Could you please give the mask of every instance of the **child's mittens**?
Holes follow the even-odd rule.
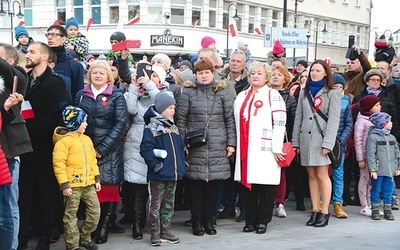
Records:
[[[156,172],[160,171],[163,167],[163,163],[161,162],[157,164],[154,168],[154,172]]]

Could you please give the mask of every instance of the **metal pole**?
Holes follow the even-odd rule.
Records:
[[[311,35],[309,33],[305,36],[307,37],[307,41],[306,56],[306,61],[308,64],[309,54],[309,39]]]
[[[295,0],[295,5],[294,20],[294,27],[296,30],[297,26],[297,12],[298,0]],[[296,64],[295,66],[296,60],[296,48],[293,48],[293,68],[295,68]]]
[[[229,12],[231,4],[229,4],[227,12],[227,29],[226,40],[227,38],[226,43],[226,59],[230,58],[229,57],[228,53],[229,55]]]
[[[10,12],[9,15],[10,15],[11,23],[11,28],[10,26],[11,32],[11,45],[13,45],[14,37],[13,32],[14,34],[13,29],[13,17],[14,13],[12,12]]]
[[[315,43],[315,49],[314,58],[315,56],[314,60],[317,60],[317,52],[318,38],[318,25],[320,21],[318,21],[316,26],[316,30]]]
[[[283,13],[283,27],[287,27],[287,0],[284,0]]]

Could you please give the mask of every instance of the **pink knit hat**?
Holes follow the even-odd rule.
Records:
[[[217,43],[216,42],[212,37],[206,36],[202,38],[201,43],[202,48],[206,48],[213,43]]]
[[[276,55],[284,53],[284,48],[279,39],[275,40],[275,41],[272,52]]]

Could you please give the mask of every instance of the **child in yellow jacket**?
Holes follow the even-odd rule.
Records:
[[[89,137],[84,134],[87,124],[87,115],[82,109],[68,105],[62,113],[62,117],[66,128],[62,127],[57,127],[54,133],[53,138],[55,145],[53,152],[53,166],[56,177],[64,196],[65,211],[63,219],[64,225],[64,236],[67,249],[73,250],[77,249],[81,246],[87,249],[99,249],[91,240],[91,233],[96,229],[100,215],[100,207],[96,192],[101,189],[99,171],[97,163],[96,154],[93,143]],[[86,214],[86,218],[82,225],[81,230],[78,229],[76,214],[79,206],[81,200],[87,205]]]

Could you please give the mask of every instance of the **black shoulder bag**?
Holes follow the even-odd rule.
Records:
[[[330,158],[332,168],[336,169],[340,166],[342,157],[342,148],[339,137],[337,136],[336,135],[335,143],[333,149],[328,154],[329,160]],[[324,138],[324,134],[321,128],[318,120],[315,114],[318,113],[322,119],[327,123],[328,119],[319,109],[316,113],[314,106],[311,95],[308,90],[306,94],[308,100],[315,120],[319,131]]]
[[[214,108],[215,104],[215,94],[214,92],[213,98],[213,102],[210,115],[207,121],[205,128],[196,130],[186,133],[185,140],[186,146],[188,149],[197,148],[207,144],[208,140],[207,139],[207,132],[210,120],[213,113]]]

